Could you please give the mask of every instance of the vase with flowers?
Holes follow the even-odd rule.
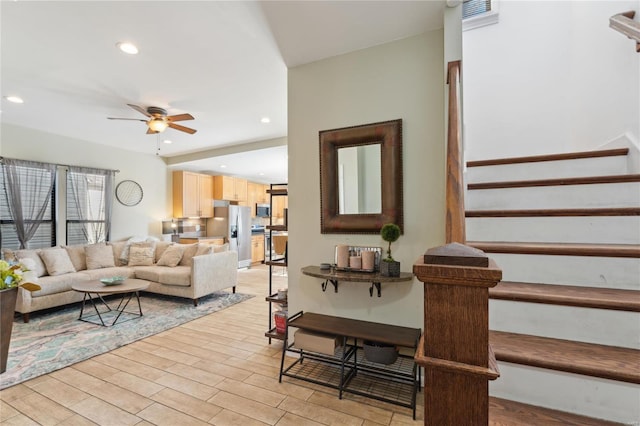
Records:
[[[0,373],[6,372],[6,367],[16,301],[19,286],[29,291],[36,291],[42,288],[33,282],[38,276],[32,270],[36,263],[30,259],[25,259],[21,262],[15,263],[10,263],[4,260],[0,260]],[[32,266],[29,266],[30,262],[34,262]]]

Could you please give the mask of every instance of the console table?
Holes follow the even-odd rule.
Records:
[[[288,319],[281,361],[279,381],[285,376],[291,377],[338,389],[340,399],[345,391],[413,409],[413,419],[415,419],[416,395],[420,387],[420,368],[414,361],[413,357],[418,346],[421,334],[420,329],[364,321],[300,311]],[[341,346],[337,347],[333,356],[312,352],[295,347],[295,341],[291,343],[290,327],[337,337]],[[361,344],[366,340],[382,343],[408,349],[411,354],[399,354],[398,359],[392,364],[387,365],[369,361],[364,356]],[[285,368],[285,356],[288,351],[299,354],[298,358]]]
[[[332,284],[336,293],[338,292],[338,285],[340,281],[353,282],[367,282],[372,284],[369,290],[371,298],[373,295],[374,288],[377,289],[377,295],[381,298],[381,284],[393,282],[408,282],[413,280],[413,273],[407,272],[401,272],[399,277],[393,277],[383,276],[378,272],[365,272],[343,271],[335,270],[335,268],[329,269],[322,269],[318,266],[306,266],[301,269],[301,272],[306,275],[322,279],[325,281],[322,284],[322,291],[326,291],[328,284]]]

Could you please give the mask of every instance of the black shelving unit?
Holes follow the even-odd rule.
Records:
[[[286,248],[284,255],[279,257],[274,257],[273,242],[273,232],[282,232],[288,230],[285,216],[284,225],[276,225],[273,223],[274,219],[274,197],[288,197],[288,188],[287,184],[271,184],[267,192],[269,196],[270,211],[269,224],[266,231],[269,232],[268,256],[265,260],[265,264],[269,266],[269,280],[267,301],[269,306],[268,310],[269,318],[269,327],[265,335],[269,340],[269,345],[272,339],[282,340],[286,339],[284,333],[277,333],[273,318],[273,303],[283,305],[287,305],[287,298],[278,298],[273,289],[273,267],[287,267],[287,254],[288,250]]]

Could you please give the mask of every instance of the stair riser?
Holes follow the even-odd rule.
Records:
[[[623,216],[619,217],[537,217],[507,218],[503,217],[489,218],[466,218],[466,234],[468,241],[539,242],[590,243],[634,244],[640,244],[640,216]]]
[[[624,174],[628,172],[627,156],[616,156],[612,157],[589,158],[583,159],[511,164],[474,167],[467,167],[466,182],[484,182],[543,179],[570,177],[602,176]]]
[[[631,348],[640,350],[640,313],[568,306],[540,304],[491,299],[489,305],[490,309],[489,322],[491,330],[534,335],[538,336]],[[615,323],[615,327],[610,326]]]
[[[516,209],[548,209],[571,208],[620,207],[636,207],[640,205],[640,182],[629,182],[627,183],[603,184],[529,187],[519,188],[507,188],[472,190],[467,190],[465,197],[465,210],[493,210]]]
[[[502,362],[499,362],[500,376],[497,380],[490,382],[490,395],[503,398],[597,418],[606,419],[626,424],[638,424],[640,417],[640,386],[632,384],[548,370]]]
[[[634,258],[616,258],[565,256],[532,255],[518,254],[488,253],[489,257],[495,260],[497,264],[503,271],[503,280],[508,281],[585,286],[604,288],[614,288],[630,290],[640,290],[640,259]]]

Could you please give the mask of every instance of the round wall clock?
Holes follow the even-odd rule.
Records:
[[[140,203],[143,197],[143,191],[141,186],[136,182],[132,180],[124,180],[117,185],[115,193],[117,200],[122,204],[126,206],[134,206]]]

